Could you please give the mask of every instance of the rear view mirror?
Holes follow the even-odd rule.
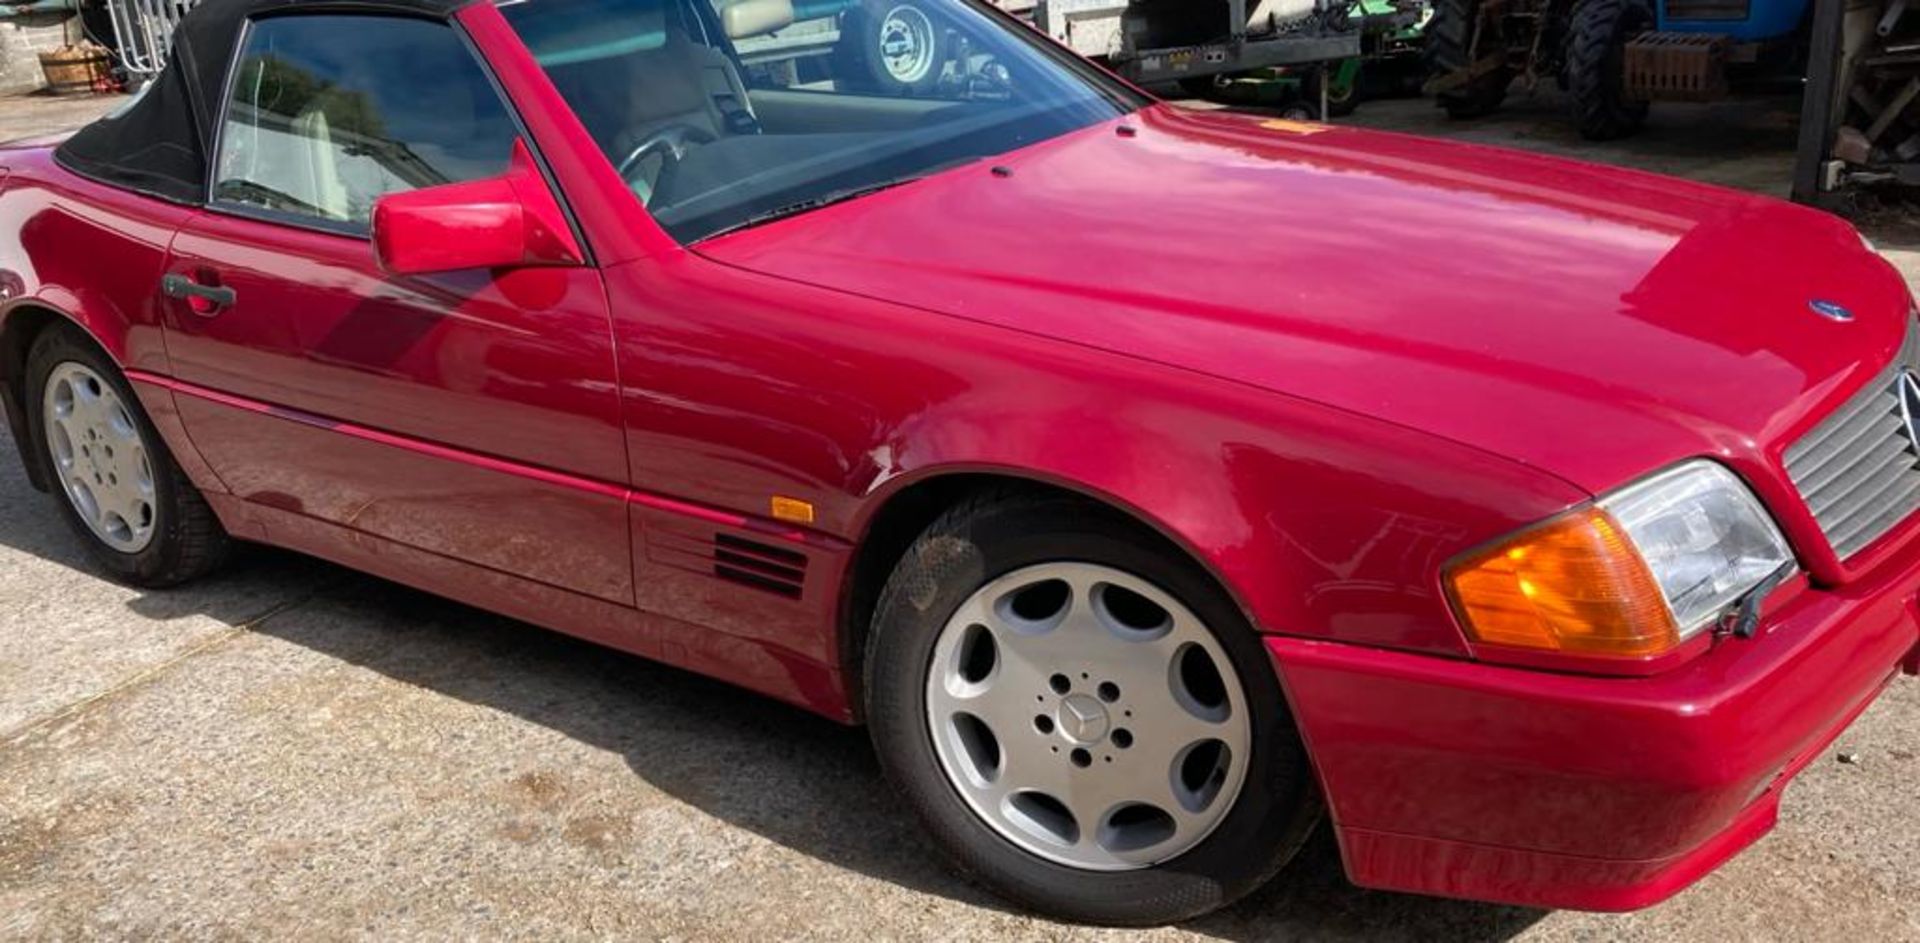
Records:
[[[391,275],[418,275],[474,269],[496,269],[582,265],[584,257],[563,212],[524,142],[517,142],[509,171],[497,177],[388,195],[376,203],[372,220],[373,243],[380,266]]]

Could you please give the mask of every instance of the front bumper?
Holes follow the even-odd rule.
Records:
[[[1602,678],[1549,673],[1276,636],[1266,640],[1328,798],[1350,879],[1361,886],[1542,907],[1616,911],[1652,906],[1687,887],[1772,829],[1784,785],[1824,750],[1900,672],[1920,670],[1920,547],[1879,575],[1836,590],[1803,590],[1770,616],[1758,639],[1721,641],[1709,652],[1670,672],[1644,678]]]

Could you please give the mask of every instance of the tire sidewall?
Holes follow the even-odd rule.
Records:
[[[91,341],[78,336],[78,330],[61,325],[46,330],[30,350],[25,376],[25,410],[30,439],[30,457],[46,474],[51,498],[97,564],[116,580],[134,583],[151,582],[174,569],[183,543],[180,483],[172,472],[172,457],[120,368]],[[105,543],[77,513],[67,492],[50,449],[45,420],[45,386],[54,368],[69,362],[85,366],[109,384],[120,398],[139,431],[152,466],[155,490],[154,503],[156,519],[153,537],[138,553],[124,553]]]
[[[1082,921],[1125,925],[1158,924],[1188,918],[1230,903],[1266,882],[1288,861],[1319,818],[1320,807],[1305,756],[1265,649],[1236,606],[1219,591],[1208,574],[1159,540],[1143,539],[1135,528],[1067,502],[1044,507],[988,509],[957,533],[932,532],[911,550],[884,593],[878,609],[867,663],[868,721],[883,767],[961,868],[1005,896],[1039,910]],[[1091,873],[1046,861],[1003,838],[977,816],[943,773],[926,717],[925,688],[937,639],[954,611],[989,581],[1031,565],[1079,559],[1138,575],[1179,599],[1213,631],[1242,685],[1252,718],[1249,770],[1233,808],[1205,840],[1179,857],[1147,870]]]

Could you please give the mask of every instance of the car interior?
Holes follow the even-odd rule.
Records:
[[[754,213],[840,189],[926,172],[1057,133],[1116,113],[1108,102],[1099,116],[1053,114],[1098,95],[1059,81],[1036,83],[1046,94],[1026,94],[997,53],[1018,43],[992,24],[949,17],[940,24],[966,53],[942,64],[942,81],[932,89],[887,88],[866,80],[850,32],[804,61],[761,52],[752,67],[743,62],[740,48],[796,25],[790,0],[563,0],[524,0],[501,8],[595,140],[659,222],[683,241],[697,239]],[[834,21],[814,22],[812,30],[834,29]],[[951,9],[980,17],[956,3]]]

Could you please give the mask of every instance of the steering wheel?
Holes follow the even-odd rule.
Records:
[[[635,170],[650,157],[661,154],[665,159],[659,172],[649,184],[649,194],[658,189],[658,184],[671,167],[681,160],[691,145],[713,143],[716,139],[712,133],[700,127],[684,123],[667,125],[653,131],[618,164],[617,168],[622,178],[632,183]]]

